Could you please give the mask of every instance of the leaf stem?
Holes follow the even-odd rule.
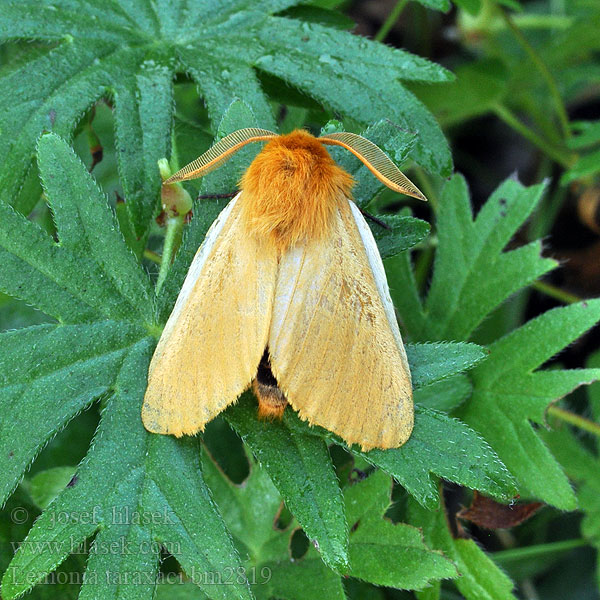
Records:
[[[398,0],[396,4],[374,37],[374,41],[382,42],[386,38],[390,31],[393,27],[400,16],[408,1],[409,0]]]
[[[571,153],[566,154],[520,121],[512,112],[509,108],[501,104],[497,104],[492,107],[492,111],[504,122],[557,162],[568,169],[574,162],[575,158]]]
[[[548,554],[565,551],[584,546],[589,545],[588,541],[579,537],[578,539],[565,540],[557,542],[553,542],[544,544],[538,544],[533,546],[516,548],[512,548],[495,552],[492,555],[495,561],[503,563],[515,560],[519,561],[528,558],[532,558]]]
[[[424,249],[419,255],[416,261],[415,268],[415,280],[417,288],[422,295],[425,291],[425,287],[434,257],[433,247],[429,246]]]
[[[535,65],[548,86],[551,95],[554,101],[558,119],[561,127],[564,139],[568,139],[571,135],[568,115],[555,80],[547,66],[540,56],[520,30],[506,10],[500,10],[501,13],[507,25],[520,45]]]
[[[550,405],[547,410],[548,413],[561,420],[600,438],[600,424],[596,423],[577,414],[554,405]]]
[[[434,213],[437,213],[438,207],[438,203],[436,194],[432,184],[429,178],[424,170],[420,167],[415,165],[414,169],[415,177],[428,200],[431,206]]]
[[[178,215],[168,218],[166,226],[166,231],[163,251],[160,269],[156,285],[156,291],[158,295],[165,280],[175,254],[181,242],[185,217],[184,215]]]
[[[147,259],[159,265],[162,263],[162,259],[160,255],[153,251],[148,249],[144,249],[143,256]]]
[[[553,285],[543,281],[536,281],[531,284],[533,288],[542,293],[558,300],[566,304],[571,304],[582,301],[582,298],[561,289]]]

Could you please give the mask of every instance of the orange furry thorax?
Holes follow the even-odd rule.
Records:
[[[277,137],[267,143],[251,164],[241,179],[240,186],[242,190],[242,214],[249,232],[274,243],[280,250],[284,250],[301,241],[321,238],[329,231],[337,204],[345,197],[350,197],[353,180],[349,174],[337,165],[319,140],[304,130],[296,130],[289,134]]]

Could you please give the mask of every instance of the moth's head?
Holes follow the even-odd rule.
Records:
[[[261,237],[267,237],[283,249],[289,247],[302,240],[319,238],[328,231],[338,202],[350,197],[354,179],[334,162],[321,141],[302,129],[297,131],[271,139],[257,156],[242,177],[240,184],[245,216],[249,230]]]
[[[248,168],[240,182],[241,189],[248,194],[259,194],[269,199],[283,195],[288,195],[292,189],[303,195],[316,195],[323,199],[329,195],[333,201],[338,194],[349,196],[353,182],[352,177],[337,165],[321,142],[305,130],[296,130],[291,133],[276,137],[269,141]]]
[[[337,204],[349,199],[354,179],[334,162],[324,145],[340,146],[351,152],[384,184],[392,190],[426,201],[425,196],[374,143],[354,133],[338,132],[316,138],[306,131],[300,130],[280,136],[270,131],[256,128],[246,128],[233,132],[220,140],[206,152],[166,180],[165,185],[200,177],[219,167],[241,148],[251,142],[268,142],[250,165],[240,181],[242,212],[249,233],[276,245],[282,251],[299,242],[321,238],[329,232]]]

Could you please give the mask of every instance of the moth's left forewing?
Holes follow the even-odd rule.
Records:
[[[361,214],[351,201],[345,198],[340,201],[331,233],[327,238],[313,241],[287,251],[280,260],[269,340],[272,369],[288,401],[301,417],[336,433],[350,444],[357,443],[364,449],[398,447],[409,438],[413,424],[412,388],[406,356],[396,321],[381,260],[373,237]]]

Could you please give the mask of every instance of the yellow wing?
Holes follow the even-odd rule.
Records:
[[[274,293],[277,265],[277,251],[245,235],[239,217],[240,209],[239,194],[221,213],[209,231],[205,240],[195,256],[173,311],[166,325],[150,364],[148,385],[142,410],[142,419],[147,430],[157,433],[181,435],[196,433],[244,391],[255,377],[267,340]]]
[[[299,412],[300,417],[336,433],[350,444],[357,443],[364,449],[398,447],[407,440],[413,428],[413,409],[410,373],[389,293],[382,262],[368,226],[354,203],[344,199],[340,206],[331,235],[326,241],[313,242],[291,249],[281,259],[275,294],[269,344],[272,371],[291,406]]]

